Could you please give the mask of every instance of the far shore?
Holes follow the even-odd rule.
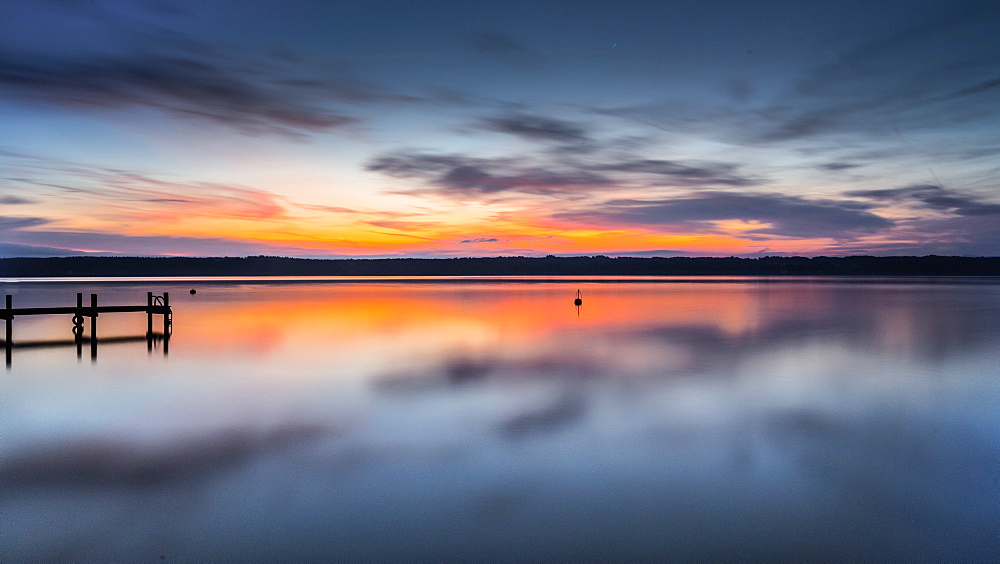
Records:
[[[232,276],[533,276],[541,275],[624,276],[992,276],[1000,276],[1000,257],[914,256],[780,257],[741,258],[737,257],[611,257],[599,255],[576,257],[484,257],[448,258],[311,259],[265,256],[237,257],[124,257],[88,256],[0,259],[0,277],[17,278],[44,277],[123,277]]]

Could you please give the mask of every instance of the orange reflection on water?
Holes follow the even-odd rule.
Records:
[[[833,307],[820,290],[802,288],[815,296],[786,291],[774,294],[751,284],[550,282],[408,283],[377,281],[364,283],[274,284],[217,287],[208,285],[196,295],[175,299],[174,349],[209,356],[232,354],[275,356],[288,353],[291,363],[308,361],[302,351],[312,351],[331,362],[359,354],[428,357],[461,350],[471,354],[500,347],[508,354],[519,355],[555,340],[571,340],[574,333],[625,330],[647,327],[706,327],[733,337],[755,332],[763,321],[762,310],[781,311],[782,302],[801,304],[804,299],[818,309]],[[584,304],[578,308],[572,304],[577,288],[583,292]]]

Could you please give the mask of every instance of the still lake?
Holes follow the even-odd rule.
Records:
[[[175,315],[168,353],[143,341],[99,344],[96,360],[69,347],[14,348],[10,367],[0,373],[0,560],[131,561],[665,560],[670,559],[995,560],[1000,548],[1000,280],[993,278],[877,279],[699,278],[695,279],[483,278],[408,280],[386,278],[269,281],[209,279],[159,280],[0,281],[16,307],[74,305],[76,292],[98,293],[102,305],[144,304],[147,291],[169,292]],[[14,324],[14,343],[71,337],[69,316],[19,317]],[[144,314],[109,314],[99,317],[99,338],[145,334]],[[584,305],[572,305],[579,288]]]

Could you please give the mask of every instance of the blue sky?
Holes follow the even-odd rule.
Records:
[[[141,255],[462,256],[570,254],[687,255],[1000,254],[1000,2],[595,2],[571,1],[501,2],[92,2],[7,0],[0,7],[0,256],[40,256],[88,253]]]

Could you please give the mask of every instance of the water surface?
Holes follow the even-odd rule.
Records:
[[[0,560],[414,560],[659,560],[684,557],[708,559],[994,559],[1000,548],[1000,379],[1000,281],[993,279],[823,279],[589,280],[471,279],[446,280],[127,280],[0,283],[18,307],[74,304],[76,292],[98,292],[102,304],[144,304],[147,291],[168,291],[176,314],[168,351],[139,342],[99,344],[96,361],[70,347],[14,349],[10,369],[0,373]],[[15,319],[15,342],[72,337],[67,316]],[[143,335],[147,323],[142,313],[100,316],[99,337]],[[577,288],[583,291],[583,307],[572,306]]]

